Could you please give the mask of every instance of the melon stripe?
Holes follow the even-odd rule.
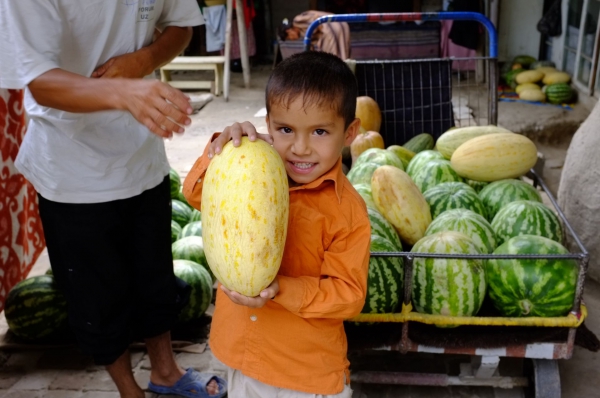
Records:
[[[387,220],[376,210],[372,208],[367,208],[371,227],[371,234],[374,235],[380,236],[386,239],[390,242],[395,245],[397,251],[402,251],[402,245],[398,234],[391,223]]]
[[[486,207],[488,220],[492,221],[495,216],[502,207],[509,203],[519,200],[532,200],[542,203],[540,193],[531,185],[523,181],[515,179],[506,179],[493,182],[486,186],[479,192],[479,196]]]
[[[462,208],[471,210],[486,218],[487,213],[485,207],[481,201],[475,190],[465,183],[459,182],[446,182],[435,186],[427,190],[424,194],[426,200],[430,207],[432,219],[434,219],[447,210]]]
[[[494,218],[492,222],[492,226],[500,244],[513,237],[521,235],[531,235],[542,236],[558,242],[562,242],[563,233],[561,224],[557,216],[545,205],[536,201],[520,200],[508,204],[502,208]]]

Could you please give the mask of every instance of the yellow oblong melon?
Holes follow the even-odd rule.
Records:
[[[286,240],[289,209],[289,194],[288,179],[282,159],[270,145],[260,139],[252,143],[247,137],[243,137],[239,148],[234,148],[231,142],[224,146],[222,153],[211,160],[205,176],[202,194],[202,220],[204,248],[208,264],[218,280],[229,289],[250,297],[255,297],[274,280],[280,266]]]
[[[520,73],[515,77],[515,81],[519,84],[530,83],[536,83],[540,81],[544,78],[544,73],[541,72],[537,70],[528,70],[530,71],[525,71]]]
[[[544,92],[538,87],[539,88],[527,89],[523,90],[519,95],[519,98],[523,100],[537,102],[545,102],[546,100],[546,96]]]
[[[527,173],[537,162],[537,149],[534,143],[528,138],[519,134],[507,133],[499,133],[481,136],[468,141],[459,147],[451,157],[451,167],[461,176],[472,180],[488,182],[519,177]]]
[[[394,227],[402,240],[412,246],[424,236],[425,231],[431,222],[431,215],[429,206],[419,189],[407,173],[395,167],[386,165],[376,169],[371,180],[371,184],[373,200],[377,209]]]
[[[529,89],[536,89],[540,90],[540,86],[538,84],[532,83],[525,83],[517,86],[515,90],[516,93],[519,94],[523,91]]]
[[[562,83],[569,83],[571,79],[571,77],[568,73],[564,72],[551,72],[544,75],[543,82],[546,86],[547,85]]]
[[[486,126],[471,126],[451,129],[442,134],[438,139],[436,143],[436,148],[445,158],[449,160],[456,149],[465,142],[471,139],[482,135],[496,133],[512,133],[512,132],[504,128],[492,125]]]

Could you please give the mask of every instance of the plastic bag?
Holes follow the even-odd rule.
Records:
[[[555,0],[552,5],[546,13],[537,24],[537,30],[544,35],[552,37],[555,36],[560,36],[562,33],[561,10],[561,0]]]

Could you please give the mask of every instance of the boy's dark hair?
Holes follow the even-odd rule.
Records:
[[[356,100],[358,91],[356,78],[347,65],[339,57],[325,52],[308,51],[296,54],[282,61],[271,74],[266,87],[266,107],[268,113],[272,104],[282,104],[286,107],[300,95],[304,97],[304,106],[330,104],[344,119],[346,129],[355,118]]]

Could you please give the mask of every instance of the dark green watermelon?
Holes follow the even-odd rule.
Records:
[[[212,277],[204,267],[197,263],[187,260],[174,260],[174,272],[176,276],[186,282],[192,289],[188,303],[181,311],[179,317],[179,322],[188,322],[200,318],[205,312],[211,302],[213,293],[213,284]]]

